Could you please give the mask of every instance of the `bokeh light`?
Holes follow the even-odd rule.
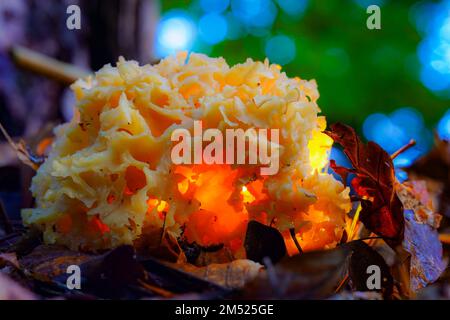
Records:
[[[437,128],[437,132],[440,138],[444,140],[449,140],[450,142],[450,108],[444,115],[439,122]]]
[[[375,5],[382,6],[388,1],[384,0],[354,0],[358,5],[364,8],[366,8],[370,6],[371,5]]]
[[[229,4],[229,0],[200,0],[200,5],[202,9],[206,12],[221,13],[225,11],[228,8]]]
[[[269,59],[270,62],[275,63],[282,65],[288,64],[290,62],[295,58],[296,51],[296,47],[294,41],[290,37],[283,35],[278,35],[269,39],[266,44],[265,51],[266,55]]]
[[[203,41],[209,44],[215,44],[220,42],[224,39],[227,34],[227,20],[222,15],[215,13],[205,14],[199,21],[198,28],[199,34]]]
[[[247,34],[247,32],[244,25],[235,17],[233,13],[229,12],[226,14],[227,24],[227,36],[226,34],[227,39],[232,40],[236,40],[243,37]]]
[[[408,107],[398,109],[389,115],[377,113],[371,115],[364,121],[363,128],[363,133],[366,138],[377,143],[389,153],[392,154],[406,144],[412,139],[416,140],[416,145],[402,153],[393,160],[396,167],[404,167],[408,166],[416,159],[427,152],[430,148],[431,142],[431,132],[425,127],[423,117],[416,109]]]
[[[287,14],[291,16],[295,16],[297,17],[302,15],[306,9],[308,5],[309,0],[277,0],[277,2],[281,9]]]
[[[277,6],[270,0],[231,0],[231,7],[233,15],[244,25],[249,33],[255,36],[266,36],[270,31],[270,29],[276,18],[277,14]]]
[[[427,4],[419,7],[413,7],[412,11],[412,15],[415,20],[419,30],[425,35],[417,50],[418,56],[422,66],[420,77],[423,84],[429,89],[433,91],[450,93],[450,0],[445,0],[436,4]]]
[[[159,22],[157,27],[156,46],[156,52],[157,56],[162,57],[169,55],[181,50],[189,50],[192,48],[196,34],[196,27],[193,19],[188,13],[182,10],[173,10],[166,13]]]

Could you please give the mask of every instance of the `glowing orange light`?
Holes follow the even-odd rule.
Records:
[[[321,132],[315,131],[311,140],[309,141],[308,146],[310,153],[310,161],[313,172],[316,169],[319,173],[328,163],[329,159],[329,152],[333,143],[333,141],[330,137],[325,134]]]
[[[152,211],[155,207],[157,207],[159,202],[158,199],[152,198],[150,198],[147,200],[148,212]]]
[[[168,203],[165,201],[163,200],[162,199],[157,207],[157,211],[160,212],[167,211],[169,207]]]
[[[189,181],[188,179],[184,179],[184,180],[178,183],[178,189],[181,194],[185,194],[187,191],[189,187]]]
[[[243,186],[242,189],[241,194],[243,197],[244,204],[245,203],[250,203],[254,201],[255,200],[255,196],[248,190],[246,186]]]

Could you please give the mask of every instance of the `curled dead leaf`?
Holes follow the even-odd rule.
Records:
[[[245,259],[238,259],[240,260],[235,260],[229,263],[221,264],[211,264],[200,268],[190,264],[179,264],[174,266],[186,272],[188,272],[200,278],[210,281],[227,288],[234,289],[242,288],[246,283],[254,279],[264,267],[262,265],[253,261]]]
[[[82,286],[85,291],[98,295],[102,297],[115,298],[122,296],[128,286],[138,285],[140,280],[147,281],[147,274],[143,266],[137,261],[135,251],[133,247],[129,245],[122,245],[106,253],[92,257],[81,263],[80,266],[82,277]],[[66,274],[61,282],[65,283]]]
[[[360,218],[366,228],[378,235],[390,240],[394,246],[403,240],[404,223],[402,205],[394,190],[395,178],[394,166],[390,155],[377,144],[371,141],[365,144],[360,139],[353,128],[340,123],[337,123],[330,126],[331,131],[325,131],[334,141],[342,146],[344,152],[351,162],[353,169],[346,169],[342,167],[337,167],[333,161],[330,166],[341,176],[345,184],[347,175],[351,173],[355,175],[351,182],[352,186],[361,199],[361,209]]]
[[[249,282],[239,294],[239,298],[244,299],[318,299],[327,298],[333,295],[336,289],[346,274],[352,250],[348,247],[341,246],[334,249],[309,252],[291,257],[287,257],[274,266],[266,259],[267,270],[259,274],[254,280]]]
[[[93,259],[91,255],[86,254],[69,250],[63,247],[47,245],[40,245],[34,249],[31,253],[19,259],[20,265],[24,272],[34,278],[41,281],[52,282],[57,277],[66,273],[68,265],[80,265],[84,262]]]
[[[283,236],[281,234],[277,229],[263,224],[257,221],[250,221],[248,224],[244,245],[246,252],[247,258],[256,262],[262,263],[264,258],[269,257],[273,264],[282,259],[286,254],[286,248]]]
[[[385,260],[379,253],[363,241],[351,241],[343,246],[349,246],[352,250],[349,268],[349,276],[351,280],[353,288],[357,291],[373,291],[380,292],[385,299],[389,299],[391,296],[393,291],[394,281],[390,271],[390,269]],[[379,276],[381,277],[379,283],[380,289],[368,287],[368,283],[372,284],[376,286],[377,278],[376,280],[378,269],[380,272]]]
[[[439,137],[435,136],[435,146],[428,154],[415,161],[413,165],[406,169],[410,180],[426,180],[427,184],[427,188],[438,212],[450,218],[450,141],[441,140]]]

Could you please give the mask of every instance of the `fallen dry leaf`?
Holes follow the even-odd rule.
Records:
[[[440,225],[442,216],[434,211],[432,198],[427,191],[426,181],[415,180],[396,185],[396,191],[405,209],[405,237],[403,243],[404,249],[411,254],[410,265],[410,282],[411,290],[416,291],[437,280],[446,267],[447,263],[443,259],[443,249],[437,229]]]
[[[252,281],[247,284],[240,293],[239,298],[244,299],[318,299],[327,298],[333,295],[336,289],[346,274],[352,250],[348,247],[341,246],[331,250],[326,250],[303,253],[292,257],[287,257],[274,266],[270,262],[266,260],[267,266],[267,270],[261,273]]]
[[[371,274],[367,272],[370,266],[376,266],[380,268],[381,274],[381,290],[370,290],[380,292],[385,299],[389,299],[391,296],[393,291],[394,281],[390,271],[390,269],[385,260],[378,252],[364,242],[362,241],[353,241],[346,244],[352,248],[352,253],[349,266],[349,274],[354,290],[359,291],[369,291],[367,284],[367,280]]]
[[[179,244],[184,253],[179,257],[178,262],[183,263],[187,262],[194,265],[199,267],[206,266],[212,264],[222,264],[229,263],[235,260],[234,256],[230,249],[226,247],[222,244],[218,244],[207,246],[202,246],[196,243],[197,242],[190,243],[185,240],[180,240]]]
[[[383,300],[383,296],[379,292],[371,291],[345,291],[331,297],[330,300]]]
[[[442,218],[442,216],[436,212],[434,206],[432,198],[428,191],[427,185],[426,181],[420,180],[415,180],[411,181],[407,181],[401,184],[399,183],[396,184],[396,192],[402,203],[404,208],[405,209],[414,211],[415,218],[418,222],[430,225],[435,229],[439,228]]]
[[[405,233],[405,238],[403,242],[403,246],[411,255],[410,269],[411,287],[414,292],[437,280],[446,267],[447,266],[447,262],[443,260],[443,250],[437,230],[428,224],[419,222],[415,217],[414,211],[410,210],[405,210],[405,220],[406,224]]]
[[[84,291],[97,294],[102,297],[115,298],[121,297],[126,288],[131,285],[137,285],[140,280],[147,281],[147,274],[142,265],[137,261],[135,251],[133,247],[129,245],[122,245],[104,254],[93,257],[85,261],[80,264],[81,272],[83,280],[82,285]],[[61,281],[65,283],[67,275]]]
[[[45,281],[50,282],[60,275],[65,274],[69,265],[80,265],[84,262],[93,259],[91,255],[86,254],[69,250],[63,247],[47,245],[40,245],[34,249],[31,253],[19,259],[20,265],[24,272],[41,281]]]
[[[435,135],[435,147],[426,155],[414,162],[412,166],[406,169],[410,180],[427,180],[427,188],[436,203],[437,211],[450,218],[450,141],[441,140]]]
[[[395,177],[394,167],[390,155],[377,144],[371,141],[365,145],[357,135],[354,129],[344,124],[337,123],[330,126],[331,131],[326,132],[334,141],[342,146],[344,152],[352,164],[353,168],[346,170],[342,167],[337,167],[333,161],[330,166],[338,172],[336,173],[341,174],[344,184],[349,173],[356,174],[352,181],[352,185],[357,194],[361,197],[361,203],[362,209],[359,217],[367,229],[380,236],[387,238],[396,243],[400,243],[403,238],[404,224],[402,205],[394,191]]]
[[[18,269],[20,268],[19,263],[17,257],[15,253],[0,253],[0,269],[7,265],[13,266],[13,267]]]
[[[0,272],[0,300],[34,300],[38,298],[30,291],[21,286],[6,275]]]
[[[240,259],[224,264],[213,264],[203,267],[199,267],[189,264],[178,264],[173,266],[183,271],[188,272],[200,278],[210,281],[227,288],[234,289],[242,288],[246,283],[254,279],[264,267],[262,265],[253,261],[245,259]]]
[[[322,299],[332,297],[345,281],[347,273],[355,290],[379,292],[387,299],[391,296],[393,288],[393,279],[388,266],[381,255],[361,240],[355,240],[332,249],[308,252],[285,258],[274,266],[266,260],[267,268],[265,272],[260,272],[257,277],[243,288],[239,297],[243,299]],[[381,291],[367,287],[367,280],[371,274],[366,272],[369,265],[377,265],[381,272]]]
[[[247,258],[256,262],[262,263],[264,258],[267,257],[274,263],[276,263],[286,255],[286,248],[283,236],[281,234],[277,229],[263,224],[257,221],[250,221],[248,224],[244,245],[246,252]]]
[[[215,299],[222,298],[229,294],[230,290],[213,282],[201,278],[179,269],[171,263],[159,261],[153,258],[149,258],[144,260],[140,261],[149,274],[149,278],[148,282],[152,283],[174,294],[186,294],[197,293],[201,295],[203,299]]]

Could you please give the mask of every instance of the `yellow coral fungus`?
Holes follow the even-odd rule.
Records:
[[[43,232],[46,243],[65,244],[73,249],[98,250],[135,242],[148,230],[157,230],[164,226],[165,231],[204,245],[223,243],[240,256],[248,219],[265,221],[284,231],[294,227],[299,233],[297,239],[306,250],[333,246],[340,239],[344,226],[344,214],[351,208],[347,189],[325,170],[332,141],[322,133],[326,125],[316,102],[319,96],[315,82],[289,77],[276,65],[248,60],[231,68],[223,58],[210,58],[204,55],[181,53],[162,60],[156,65],[139,66],[137,62],[120,59],[115,68],[107,64],[92,77],[78,80],[72,87],[76,97],[76,113],[71,122],[60,126],[55,131],[56,138],[49,155],[33,179],[31,190],[36,198],[36,208],[23,210],[25,224],[38,226]],[[175,165],[170,157],[172,147],[171,134],[176,128],[184,128],[192,132],[194,120],[201,120],[203,128],[215,128],[223,132],[228,128],[243,128],[279,129],[279,173],[261,177],[258,165],[206,165]]]

